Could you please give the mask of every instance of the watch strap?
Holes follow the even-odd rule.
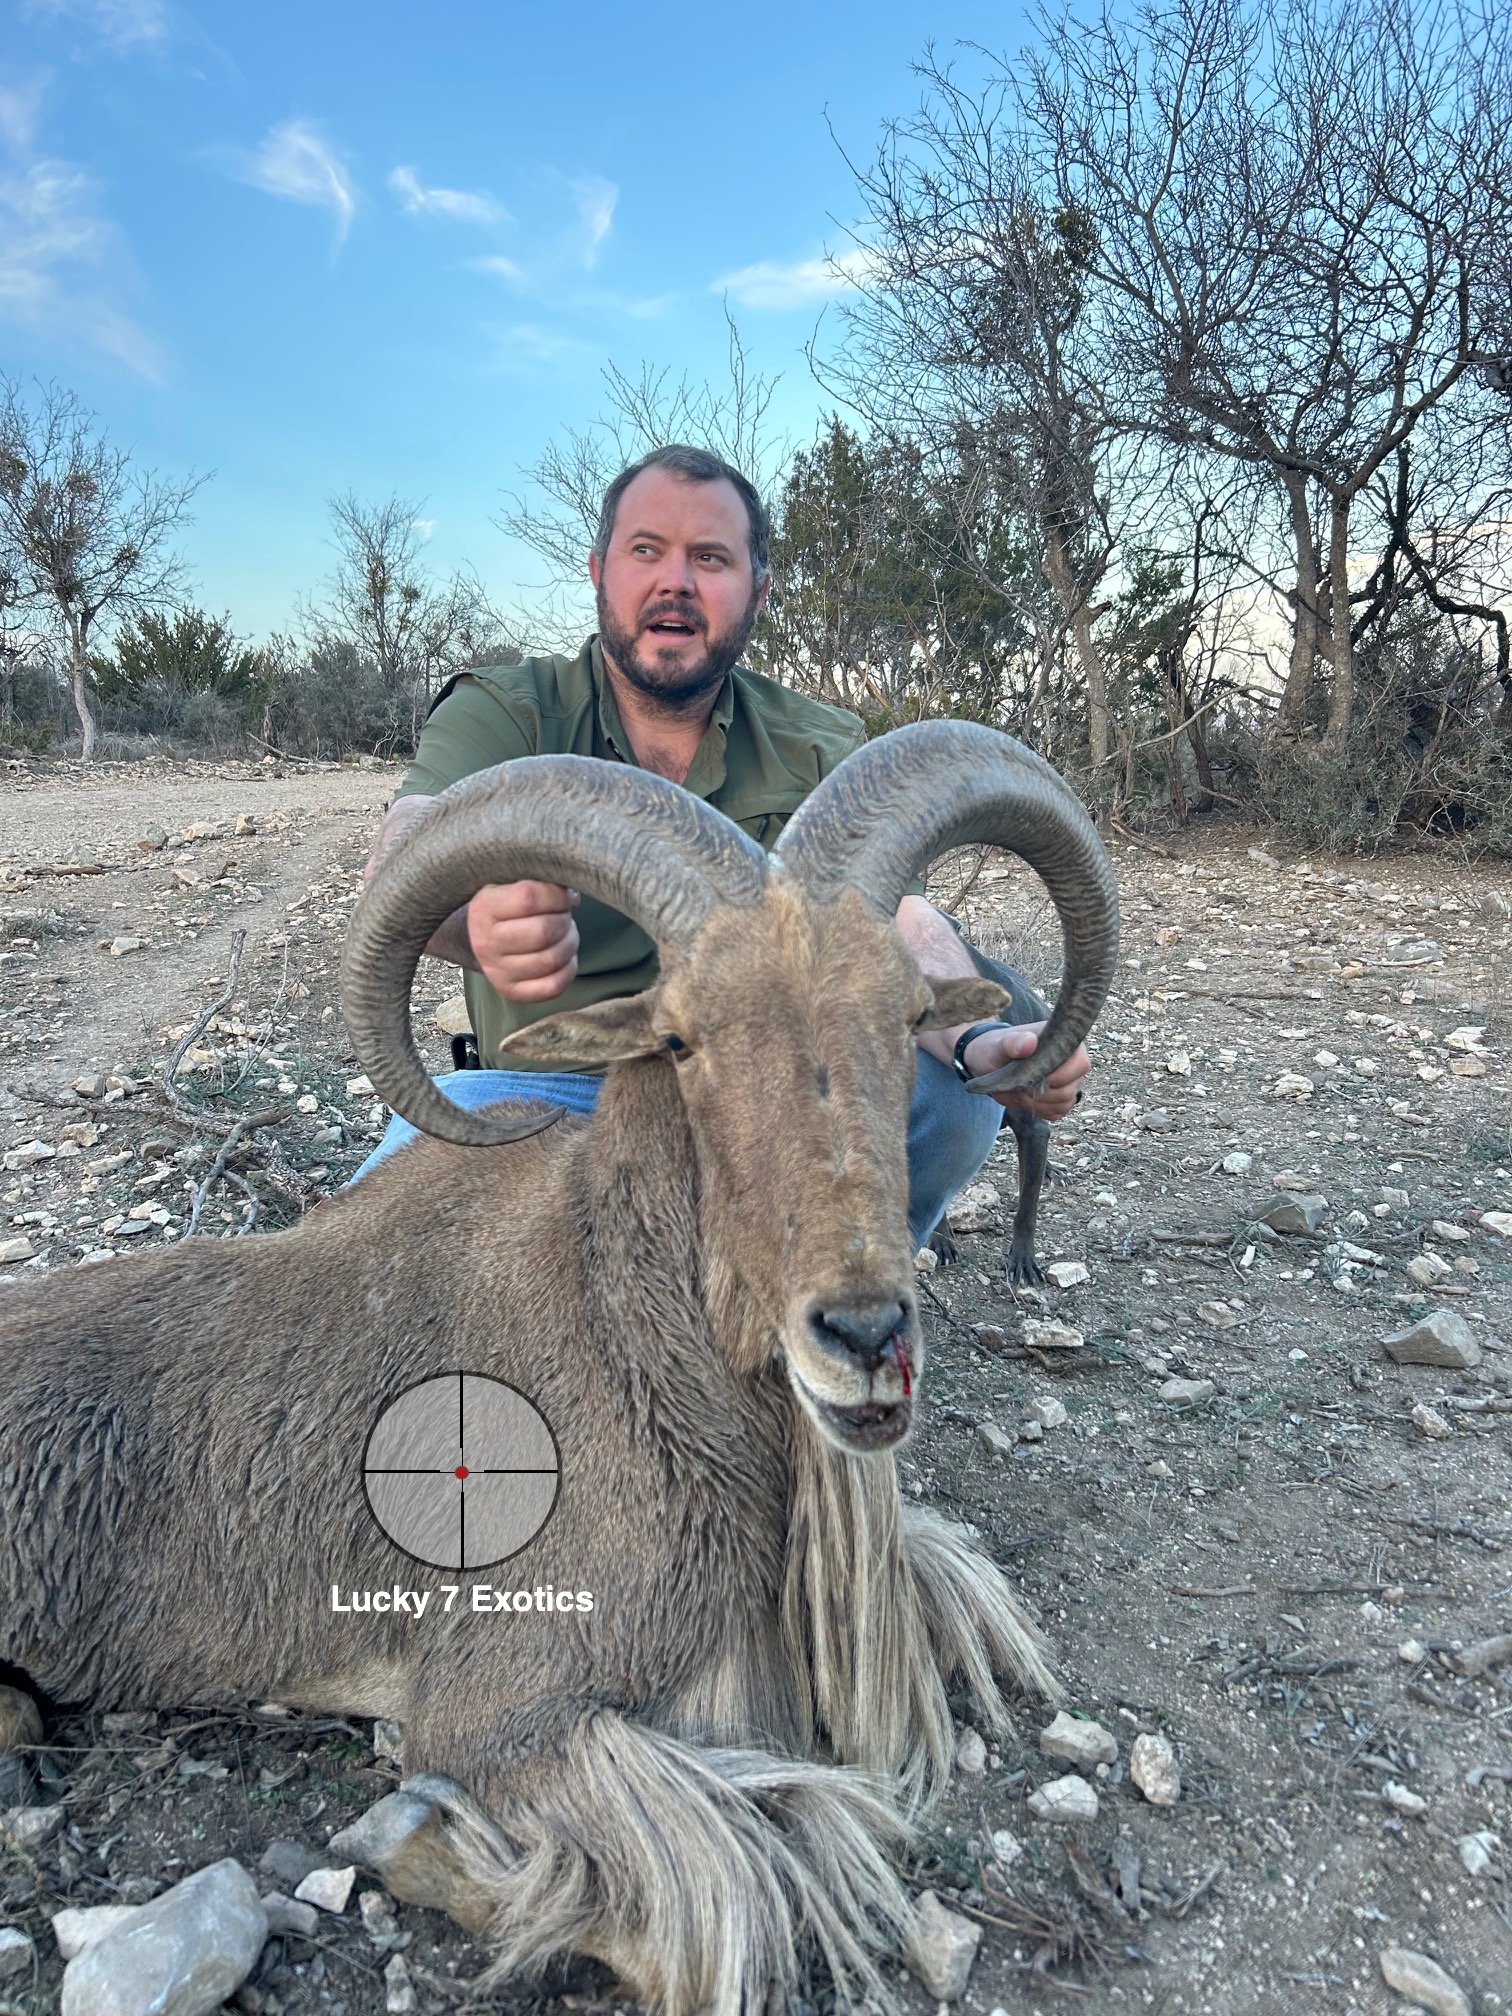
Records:
[[[965,1064],[965,1051],[972,1041],[980,1035],[989,1031],[1010,1026],[997,1018],[974,1023],[964,1030],[954,1045],[952,1063],[955,1073],[963,1083],[970,1083],[973,1075]]]

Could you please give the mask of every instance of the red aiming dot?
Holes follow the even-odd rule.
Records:
[[[458,1465],[454,1473],[458,1479],[465,1479],[469,1473],[466,1465]]]

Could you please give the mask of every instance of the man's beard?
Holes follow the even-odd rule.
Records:
[[[596,597],[601,645],[615,667],[638,694],[672,714],[686,711],[721,685],[729,672],[738,662],[753,631],[757,615],[759,590],[754,588],[745,612],[726,632],[710,637],[700,611],[672,599],[644,611],[637,631],[624,630],[610,614],[601,583]],[[702,657],[689,666],[662,669],[653,661],[658,642],[647,626],[667,616],[685,621],[704,634],[705,648]],[[652,653],[651,662],[636,655],[643,645]]]

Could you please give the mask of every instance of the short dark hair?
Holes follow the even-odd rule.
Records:
[[[769,573],[770,520],[758,492],[745,476],[715,453],[686,444],[672,444],[656,449],[615,476],[604,494],[593,550],[602,565],[606,557],[622,495],[631,482],[648,468],[665,468],[686,481],[702,483],[726,480],[734,487],[748,511],[749,547],[754,586],[759,587]]]

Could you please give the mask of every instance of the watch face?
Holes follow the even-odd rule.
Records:
[[[490,1566],[520,1551],[542,1528],[555,1505],[559,1482],[559,1458],[552,1430],[533,1404],[514,1388],[486,1376],[461,1372],[431,1379],[409,1389],[384,1409],[371,1432],[364,1459],[364,1485],[371,1512],[390,1539],[413,1557],[450,1571]]]

